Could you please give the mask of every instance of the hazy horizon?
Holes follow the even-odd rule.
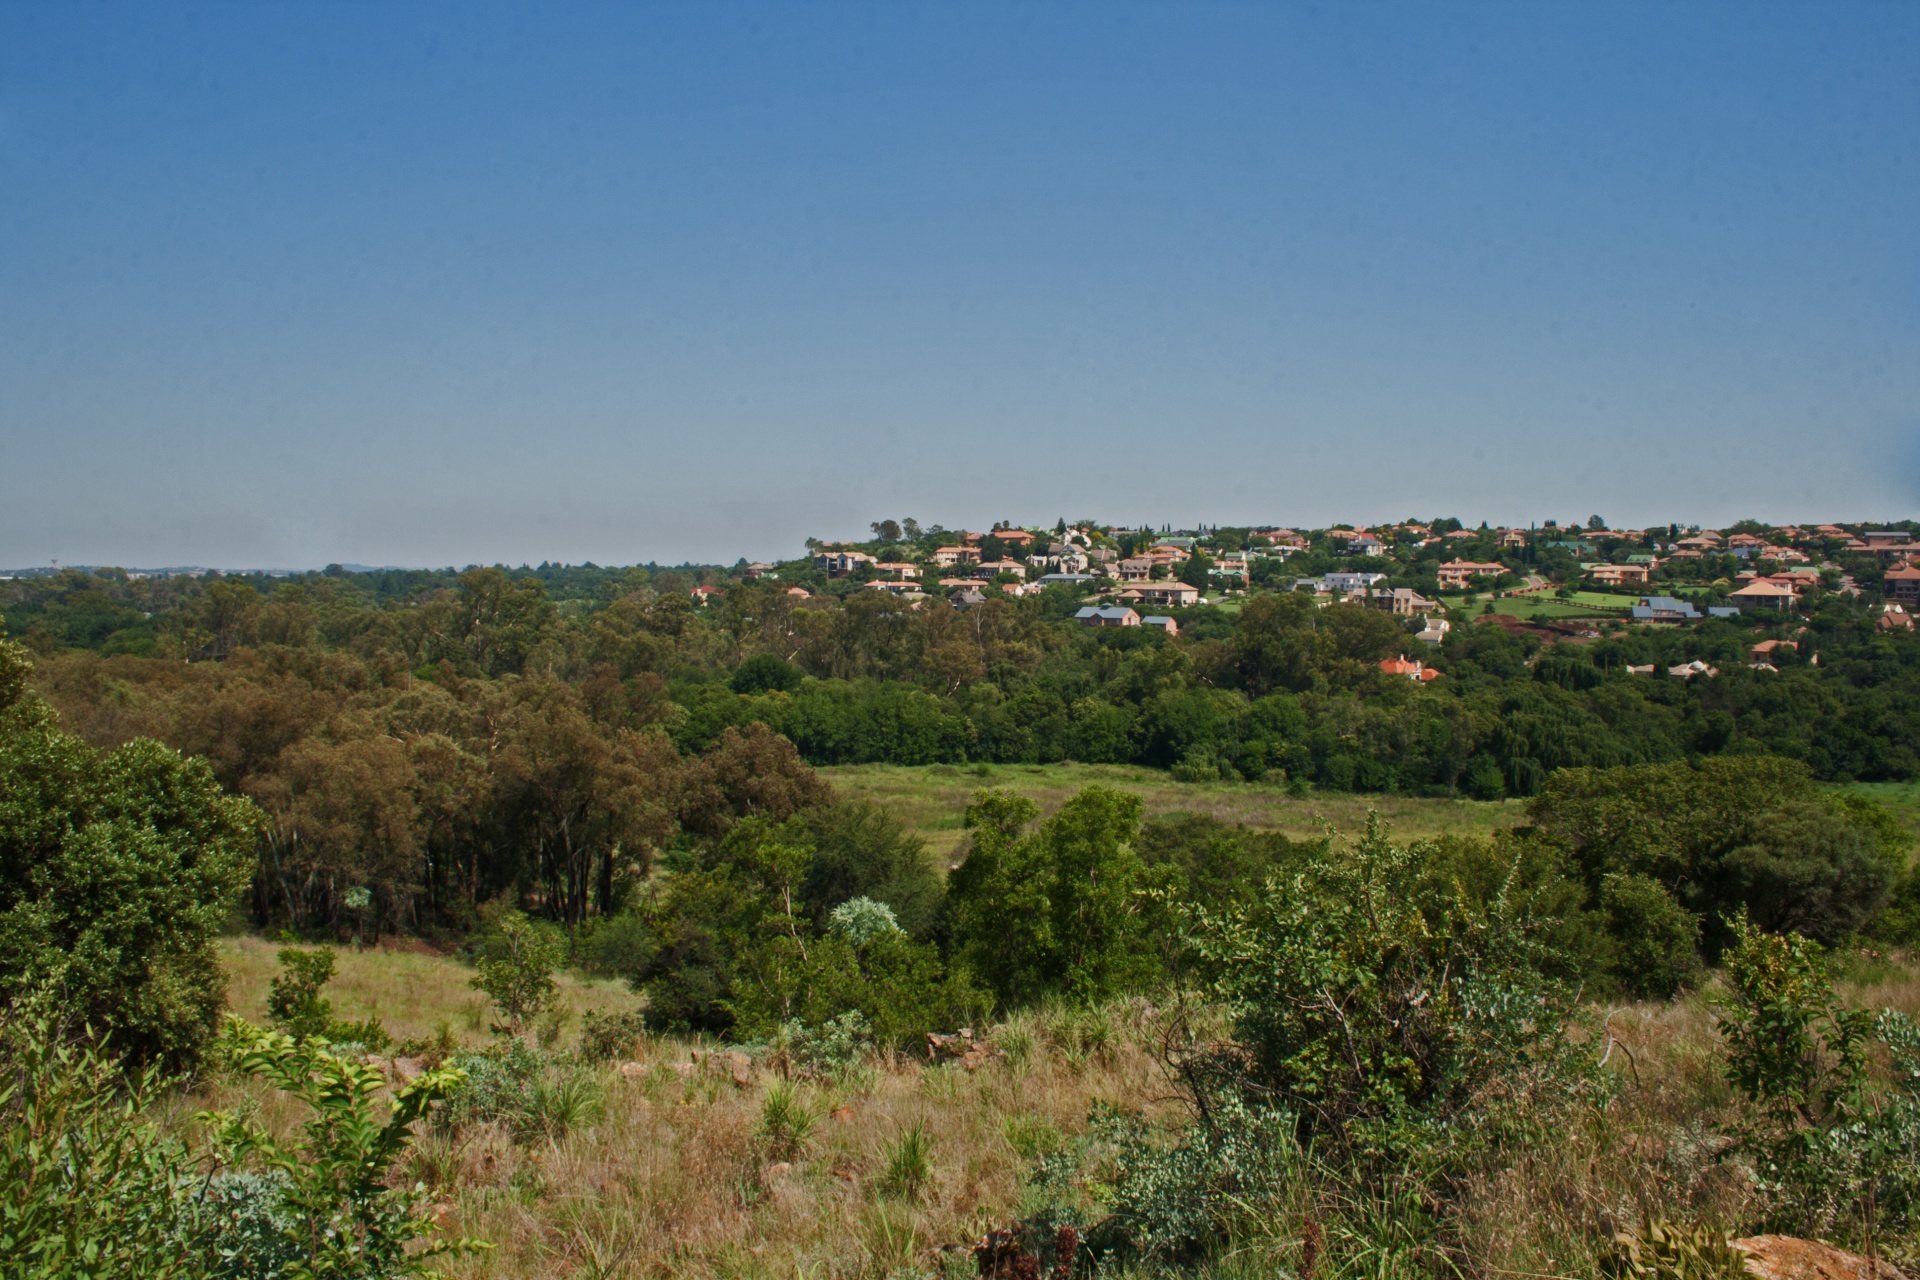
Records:
[[[1618,525],[1913,518],[1920,504],[1920,9],[1898,5],[1352,6],[579,7],[552,11],[485,5],[312,9],[174,5],[0,8],[0,564],[321,568],[325,564],[729,562],[796,555],[804,537],[853,538],[884,516],[964,527],[1107,514],[1157,523],[1374,523],[1422,512],[1517,524],[1602,514]]]

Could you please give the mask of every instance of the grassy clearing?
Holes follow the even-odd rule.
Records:
[[[815,1118],[798,1150],[775,1149],[762,1127],[769,1096],[781,1083],[761,1065],[744,1086],[695,1062],[696,1043],[659,1036],[641,1041],[628,1061],[596,1072],[605,1105],[598,1117],[558,1136],[517,1143],[490,1125],[454,1138],[428,1134],[400,1174],[434,1189],[444,1230],[495,1241],[495,1250],[447,1264],[449,1277],[873,1277],[971,1273],[958,1256],[943,1264],[942,1246],[969,1244],[1037,1207],[1029,1177],[1033,1157],[1076,1141],[1096,1104],[1181,1123],[1155,1049],[1167,1028],[1154,1004],[1139,999],[1094,1010],[1051,1008],[1015,1015],[991,1034],[1005,1055],[972,1072],[903,1055],[872,1059],[840,1084],[798,1085],[796,1101]],[[1612,1036],[1628,1051],[1608,1055],[1620,1092],[1605,1108],[1468,1188],[1452,1249],[1468,1274],[1599,1278],[1599,1241],[1645,1215],[1730,1227],[1750,1212],[1750,1190],[1706,1140],[1734,1103],[1717,1050],[1711,991],[1675,1002],[1592,1009],[1596,1054]],[[374,949],[342,956],[337,1004],[382,997],[407,1003],[373,1010],[423,1027],[465,1016],[465,967],[440,956]],[[1296,1274],[1301,1223],[1287,1210],[1235,1245],[1247,1267],[1226,1264],[1203,1275]],[[166,1108],[181,1128],[197,1107],[242,1107],[285,1129],[304,1116],[251,1081],[215,1080]],[[1893,961],[1873,961],[1842,994],[1865,1008],[1920,1006],[1920,978]],[[888,1188],[886,1176],[915,1130],[930,1136],[929,1179],[910,1196]],[[263,972],[270,944],[250,940],[229,948],[228,958]],[[1386,1219],[1341,1228],[1378,1230],[1379,1241],[1347,1242],[1387,1250],[1398,1228]],[[1364,1254],[1325,1274],[1356,1280]],[[236,973],[236,995],[261,985]]]
[[[325,990],[337,1018],[350,1022],[377,1015],[394,1039],[434,1035],[444,1021],[461,1042],[477,1045],[487,1041],[488,1003],[484,996],[469,985],[473,968],[416,943],[362,949],[336,948],[336,974]],[[228,1005],[233,1012],[264,1025],[269,984],[278,971],[276,955],[283,945],[250,935],[221,940],[221,960],[229,976]],[[583,1013],[637,1008],[638,999],[622,982],[564,974],[557,976],[561,1003],[571,1014],[562,1043],[570,1042]]]
[[[1526,620],[1538,618],[1567,618],[1598,619],[1614,616],[1625,616],[1633,602],[1624,597],[1604,595],[1599,593],[1578,593],[1570,599],[1559,599],[1550,594],[1521,597],[1501,597],[1494,602],[1495,612]]]
[[[1887,807],[1909,832],[1920,838],[1920,782],[1862,783],[1849,784],[1847,789],[1866,796]]]
[[[1481,835],[1525,821],[1520,803],[1321,793],[1297,799],[1278,786],[1229,782],[1181,783],[1163,771],[1139,766],[1056,764],[1030,765],[836,766],[819,770],[842,794],[867,799],[889,808],[921,836],[944,865],[958,860],[964,840],[964,811],[973,793],[986,788],[1012,789],[1032,799],[1049,815],[1083,786],[1102,785],[1141,794],[1148,818],[1172,812],[1198,812],[1252,828],[1278,830],[1292,837],[1317,837],[1327,822],[1345,833],[1362,830],[1368,810],[1378,810],[1401,840],[1444,835]]]

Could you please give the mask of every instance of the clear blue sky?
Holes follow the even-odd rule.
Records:
[[[230,5],[23,3],[0,2],[0,562],[250,565],[720,559],[794,553],[803,535],[848,536],[884,515],[964,527],[1002,518],[1307,523],[1437,514],[1511,522],[1603,514],[1614,522],[1912,516],[1920,506],[1920,4],[1130,4]]]

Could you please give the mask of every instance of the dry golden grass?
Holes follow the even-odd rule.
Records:
[[[477,1045],[487,1041],[487,998],[470,986],[473,969],[416,943],[386,941],[376,948],[336,947],[336,972],[325,992],[338,1019],[351,1022],[377,1015],[394,1039],[433,1036],[444,1021],[461,1042]],[[228,1008],[256,1023],[264,1023],[270,982],[279,969],[276,955],[283,945],[250,935],[221,940],[221,960],[229,975]],[[570,1013],[563,1042],[570,1039],[584,1013],[638,1008],[639,1000],[622,982],[570,974],[557,975],[561,1005]]]
[[[880,1277],[941,1272],[941,1246],[967,1243],[1031,1210],[1027,1160],[1009,1138],[1010,1126],[1073,1137],[1098,1102],[1179,1124],[1182,1115],[1154,1052],[1159,1017],[1144,1000],[1099,1010],[1043,1010],[1017,1015],[994,1035],[1009,1055],[973,1072],[902,1056],[871,1063],[840,1085],[799,1086],[819,1120],[801,1153],[783,1166],[760,1132],[761,1109],[776,1078],[761,1068],[747,1087],[695,1063],[701,1043],[659,1036],[639,1041],[627,1063],[599,1068],[605,1117],[557,1138],[518,1143],[491,1126],[453,1138],[426,1134],[400,1175],[432,1187],[447,1231],[494,1241],[495,1249],[447,1264],[449,1277]],[[1613,1231],[1651,1217],[1732,1227],[1751,1217],[1752,1191],[1717,1135],[1736,1103],[1724,1076],[1711,990],[1672,1003],[1594,1008],[1588,1051],[1603,1057],[1619,1091],[1608,1105],[1532,1135],[1512,1162],[1464,1186],[1446,1243],[1466,1275],[1600,1278],[1600,1250]],[[443,1019],[460,1023],[475,997],[458,962],[417,951],[343,952],[331,996],[343,1017],[378,1012],[397,1033],[427,1034]],[[1901,962],[1857,960],[1843,997],[1865,1007],[1920,1008],[1920,979]],[[917,1124],[932,1134],[932,1183],[917,1200],[886,1194],[880,1184],[891,1145]],[[1217,1277],[1289,1273],[1299,1224],[1285,1215],[1265,1222]],[[249,1082],[223,1082],[167,1106],[175,1125],[203,1106],[256,1108],[269,1123],[292,1127],[298,1110]],[[240,1010],[257,1015],[273,965],[272,944],[244,938],[226,944]],[[624,989],[569,979],[564,987],[577,1008],[633,1003]],[[1380,1276],[1422,1269],[1382,1262]],[[1385,1220],[1374,1224],[1384,1241],[1400,1229]]]
[[[1363,830],[1368,812],[1377,810],[1401,840],[1448,835],[1484,835],[1525,821],[1521,803],[1316,792],[1300,799],[1289,795],[1284,786],[1238,782],[1181,783],[1163,770],[1127,765],[840,765],[819,770],[841,794],[871,800],[892,810],[918,834],[945,864],[957,859],[964,841],[963,814],[973,792],[986,788],[1011,789],[1031,798],[1049,815],[1085,786],[1102,785],[1141,794],[1148,817],[1181,811],[1207,814],[1228,822],[1304,838],[1321,836],[1326,823],[1345,831]]]

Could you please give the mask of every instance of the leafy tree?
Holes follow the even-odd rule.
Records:
[[[433,1257],[487,1247],[477,1240],[431,1241],[435,1231],[424,1186],[398,1189],[388,1186],[389,1171],[412,1143],[412,1127],[465,1079],[465,1072],[453,1065],[437,1067],[394,1089],[390,1102],[379,1101],[389,1083],[378,1068],[341,1055],[321,1040],[296,1041],[290,1036],[260,1030],[234,1018],[220,1047],[235,1071],[258,1077],[307,1104],[312,1113],[295,1140],[282,1139],[258,1123],[229,1112],[204,1113],[199,1119],[213,1129],[215,1151],[227,1165],[256,1164],[284,1178],[279,1233],[296,1258],[281,1272],[292,1280],[427,1275]]]
[[[0,709],[0,1000],[13,1004],[35,989],[50,988],[75,1021],[107,1031],[112,1050],[178,1067],[192,1062],[215,1028],[224,990],[213,941],[236,905],[249,869],[259,813],[246,801],[223,794],[204,761],[189,761],[151,741],[139,740],[104,754],[59,731],[45,705],[21,691],[28,662],[18,647],[0,642],[0,688],[12,688],[12,704]]]
[[[974,837],[967,859],[949,880],[949,899],[954,950],[994,991],[1005,1006],[1026,1003],[1055,992],[1093,1001],[1126,990],[1152,978],[1156,963],[1143,930],[1136,892],[1146,886],[1145,868],[1130,847],[1139,830],[1142,803],[1137,795],[1089,786],[1031,833],[1026,829],[1037,814],[1031,802],[1009,792],[977,792],[966,818]]]
[[[330,947],[312,949],[284,948],[276,954],[282,970],[270,983],[268,1014],[275,1026],[297,1039],[327,1035],[333,1023],[331,1003],[321,992],[334,973],[336,955]]]
[[[495,907],[486,912],[486,926],[477,940],[477,971],[470,985],[488,995],[505,1022],[494,1029],[517,1037],[552,1003],[557,989],[552,977],[565,957],[565,943],[555,930],[532,920],[516,909]]]

